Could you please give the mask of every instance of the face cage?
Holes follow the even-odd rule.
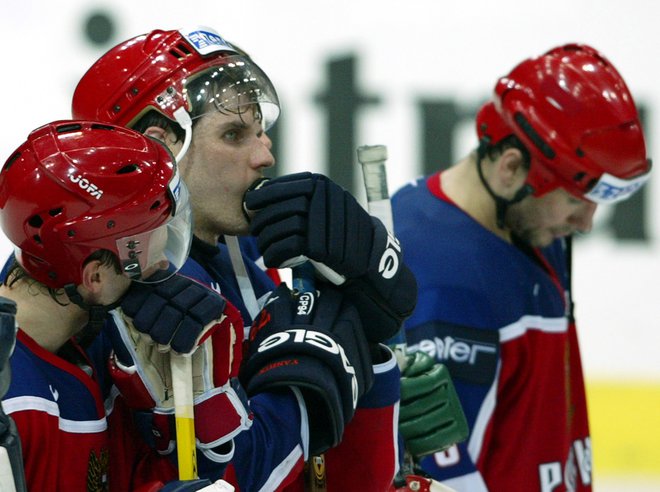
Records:
[[[191,106],[191,118],[196,119],[206,114],[216,111],[227,114],[242,114],[251,110],[256,109],[255,117],[261,121],[263,130],[268,131],[276,121],[280,113],[279,100],[275,90],[269,78],[258,66],[241,56],[231,56],[225,59],[222,65],[205,70],[186,82],[185,94]]]
[[[187,259],[192,241],[192,211],[189,203],[187,187],[181,183],[179,194],[180,198],[176,206],[175,215],[166,223],[156,228],[146,232],[121,238],[116,243],[117,251],[123,274],[132,280],[141,283],[155,283],[164,281],[174,275],[183,265]]]

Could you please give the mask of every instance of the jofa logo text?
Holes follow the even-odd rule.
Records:
[[[70,179],[72,183],[77,183],[81,189],[86,190],[91,196],[96,198],[97,200],[101,198],[103,194],[102,190],[98,188],[98,186],[92,183],[86,178],[84,178],[79,175],[70,175]]]

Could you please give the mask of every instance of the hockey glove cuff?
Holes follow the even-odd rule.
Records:
[[[305,399],[310,425],[310,454],[318,454],[339,443],[345,426],[353,416],[358,400],[373,384],[373,373],[368,345],[362,332],[360,319],[354,307],[346,302],[341,292],[329,286],[323,289],[317,297],[313,297],[313,306],[298,304],[298,297],[282,283],[272,294],[252,327],[250,348],[240,373],[240,378],[249,395],[270,391],[283,387],[297,387]],[[302,310],[312,313],[303,324],[296,316]]]

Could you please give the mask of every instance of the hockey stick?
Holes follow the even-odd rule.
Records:
[[[292,268],[292,283],[293,289],[299,294],[298,303],[298,309],[296,317],[296,322],[305,323],[312,315],[316,298],[315,277],[315,267],[311,262],[307,261]],[[327,489],[325,467],[325,458],[324,454],[310,456],[310,458],[306,464],[306,490],[313,492],[325,492]]]
[[[367,201],[367,207],[370,214],[381,220],[390,233],[394,232],[392,211],[388,188],[385,162],[388,158],[386,145],[376,145],[374,146],[360,146],[357,150],[357,157],[362,169]],[[402,325],[399,331],[388,343],[393,349],[399,368],[403,373],[406,362],[407,345],[405,335],[405,329]],[[406,449],[404,461],[404,469],[399,470],[396,480],[405,480],[405,476],[412,471],[412,458]]]
[[[170,352],[170,362],[172,377],[172,387],[174,399],[176,430],[177,453],[179,477],[180,480],[191,480],[197,478],[196,442],[195,436],[193,402],[193,386],[192,357]]]
[[[383,144],[373,146],[362,146],[357,149],[358,161],[362,168],[367,200],[368,210],[371,215],[381,220],[390,233],[394,233],[392,209],[388,190],[386,169],[387,149]],[[423,490],[443,492],[455,492],[435,480],[418,477],[406,486],[406,475],[413,479],[413,456],[405,449],[404,465],[397,475],[395,481],[401,481],[406,488],[396,490]],[[406,360],[407,344],[405,334],[405,329],[402,325],[399,331],[387,344],[392,347],[401,371],[405,368]]]
[[[292,273],[292,289],[298,293],[298,310],[295,318],[296,322],[305,323],[311,316],[316,298],[315,277],[315,268],[328,280],[337,285],[341,285],[346,279],[323,264],[309,259],[304,254],[286,261],[278,268],[290,268]],[[323,454],[312,456],[305,464],[305,490],[312,492],[326,492],[325,459]],[[250,186],[249,190],[256,190],[269,180],[261,177]],[[244,197],[243,206],[245,214],[249,216],[251,211],[247,208]],[[251,317],[256,320],[256,313]]]
[[[362,169],[367,200],[367,207],[370,214],[381,220],[390,233],[394,232],[392,211],[387,182],[387,176],[385,163],[388,158],[386,145],[375,145],[373,146],[360,146],[357,150],[357,157]],[[406,344],[404,328],[402,326],[399,331],[388,343],[393,348],[400,370],[405,366]]]

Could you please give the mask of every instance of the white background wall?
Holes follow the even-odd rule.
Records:
[[[285,145],[280,164],[286,171],[322,170],[325,123],[312,97],[324,89],[324,65],[329,57],[355,52],[359,58],[359,84],[364,92],[380,94],[384,102],[360,114],[357,144],[387,143],[389,150],[389,179],[392,190],[417,175],[419,129],[415,101],[421,96],[447,96],[471,103],[488,97],[495,80],[522,59],[566,42],[581,41],[599,48],[622,72],[638,102],[648,106],[647,140],[650,154],[660,160],[658,125],[660,114],[660,3],[653,0],[520,0],[408,0],[399,3],[380,0],[255,0],[251,2],[211,0],[143,2],[131,0],[54,2],[42,0],[1,0],[0,29],[1,76],[0,161],[4,160],[32,129],[51,120],[69,117],[69,101],[77,80],[102,51],[83,42],[82,27],[84,15],[99,7],[111,13],[119,24],[115,42],[158,27],[170,29],[186,25],[207,24],[249,52],[274,81],[283,104]],[[660,295],[660,201],[658,197],[660,175],[656,172],[648,186],[650,244],[642,246],[614,241],[602,224],[609,210],[599,210],[597,230],[577,246],[575,274],[577,309],[586,374],[589,379],[643,380],[660,384],[660,309],[657,302]],[[469,131],[459,144],[466,153],[475,142]],[[0,238],[0,258],[11,250],[4,238]]]

